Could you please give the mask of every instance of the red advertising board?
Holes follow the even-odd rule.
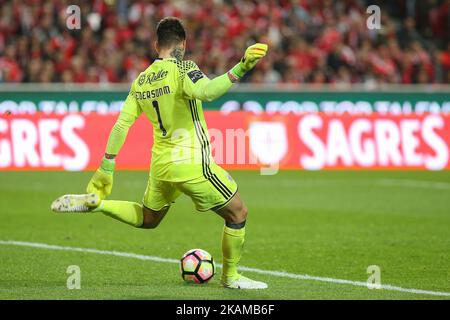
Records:
[[[209,111],[204,113],[207,120],[213,155],[218,163],[229,169],[255,169],[275,165],[280,168],[317,170],[322,169],[410,169],[441,170],[450,168],[450,116],[435,114],[413,115],[327,115],[318,113],[298,115],[273,115],[238,112],[224,114],[217,111]],[[84,170],[97,168],[104,151],[109,133],[118,115],[107,115],[75,113],[63,115],[38,113],[31,115],[3,115],[0,119],[0,170]],[[148,169],[151,159],[152,127],[143,115],[130,130],[126,142],[117,159],[117,169]]]

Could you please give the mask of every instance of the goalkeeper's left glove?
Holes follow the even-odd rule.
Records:
[[[87,189],[86,188],[87,193],[94,193],[98,195],[101,200],[105,199],[111,192],[113,184],[113,176],[115,165],[115,160],[111,159],[103,158],[100,168],[96,171],[91,179],[88,184]]]
[[[261,43],[257,43],[250,46],[246,49],[245,53],[240,62],[229,71],[232,77],[236,78],[236,80],[240,79],[250,70],[255,67],[255,66],[260,59],[265,56],[268,50],[268,45]]]

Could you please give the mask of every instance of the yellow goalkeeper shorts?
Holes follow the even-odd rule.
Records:
[[[150,173],[147,188],[143,200],[143,205],[148,208],[153,210],[158,211],[167,206],[169,206],[183,193],[190,197],[194,203],[195,207],[198,211],[207,211],[213,209],[219,209],[229,203],[237,191],[237,185],[229,173],[216,164],[212,162],[203,176],[188,181],[176,182],[165,181],[154,178]]]

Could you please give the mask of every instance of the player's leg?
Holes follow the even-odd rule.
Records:
[[[136,202],[125,201],[115,200],[103,200],[97,207],[93,208],[91,212],[99,212],[104,214],[114,219],[138,228],[142,227],[144,219],[144,213],[143,206]]]
[[[108,200],[104,200],[96,210],[101,212],[115,219],[132,225],[139,228],[152,229],[156,228],[165,216],[169,209],[171,204],[178,196],[178,191],[169,183],[155,179],[150,174],[148,181],[146,190],[144,194],[142,205],[134,202]]]
[[[157,227],[168,211],[172,202],[181,194],[171,184],[153,179],[150,177],[142,204],[136,202],[113,200],[104,200],[100,201],[97,195],[93,194],[71,195],[65,195],[55,200],[51,206],[52,210],[56,212],[78,212],[91,213],[100,212],[121,222],[140,228],[152,229]]]
[[[247,208],[241,199],[237,189],[237,185],[230,175],[220,167],[214,163],[206,168],[205,175],[197,179],[178,184],[178,188],[192,199],[198,211],[207,211],[212,210],[218,213],[225,221],[222,238],[223,267],[222,282],[224,286],[231,288],[254,289],[262,289],[268,286],[263,283],[251,280],[238,274],[237,267],[241,256],[245,235],[245,225],[247,214]]]
[[[153,229],[157,227],[166,215],[172,202],[181,194],[171,183],[155,179],[150,175],[146,190],[144,194],[142,205],[134,202],[108,200],[104,200],[97,210],[109,216],[125,223],[131,224],[136,227],[147,229]]]
[[[92,210],[92,212],[100,212],[112,218],[135,227],[147,229],[153,229],[157,227],[163,219],[171,206],[165,206],[157,211],[135,202],[111,200],[103,200],[100,205],[100,206]]]
[[[238,264],[241,258],[245,237],[245,226],[248,213],[247,207],[242,200],[238,191],[229,202],[224,206],[212,209],[225,220],[225,224],[222,236],[222,244],[223,264],[221,282],[224,287],[236,289],[266,289],[268,284],[250,279],[239,274],[237,270]]]
[[[53,202],[52,206],[52,210],[58,212],[94,213],[99,212],[117,220],[135,227],[149,229],[156,228],[169,210],[169,206],[166,206],[159,210],[153,210],[142,205],[136,202],[113,200],[107,200],[99,201],[98,197],[94,194],[83,194],[79,195],[64,195]]]
[[[153,210],[144,206],[143,207],[143,223],[141,227],[141,228],[148,229],[153,229],[157,227],[163,219],[170,208],[170,206],[166,206],[159,210]]]
[[[221,208],[213,210],[225,220],[222,238],[223,267],[222,272],[222,278],[225,279],[236,277],[238,275],[237,266],[240,260],[243,246],[245,239],[245,226],[248,212],[246,207],[241,198],[239,193],[236,193],[230,202],[225,206]]]

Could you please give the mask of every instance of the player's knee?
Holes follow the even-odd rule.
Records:
[[[161,221],[158,217],[151,213],[147,212],[146,213],[144,209],[143,216],[143,223],[141,227],[141,228],[146,229],[154,229],[158,226]]]
[[[248,215],[248,210],[245,204],[243,204],[240,212],[239,217],[241,221],[241,222],[246,220]]]
[[[232,215],[230,215],[230,218],[228,222],[235,223],[240,223],[244,222],[247,218],[248,212],[248,210],[244,203],[243,203],[237,207],[234,211]]]
[[[154,229],[159,225],[160,221],[144,221],[141,227],[141,228],[146,229]]]

